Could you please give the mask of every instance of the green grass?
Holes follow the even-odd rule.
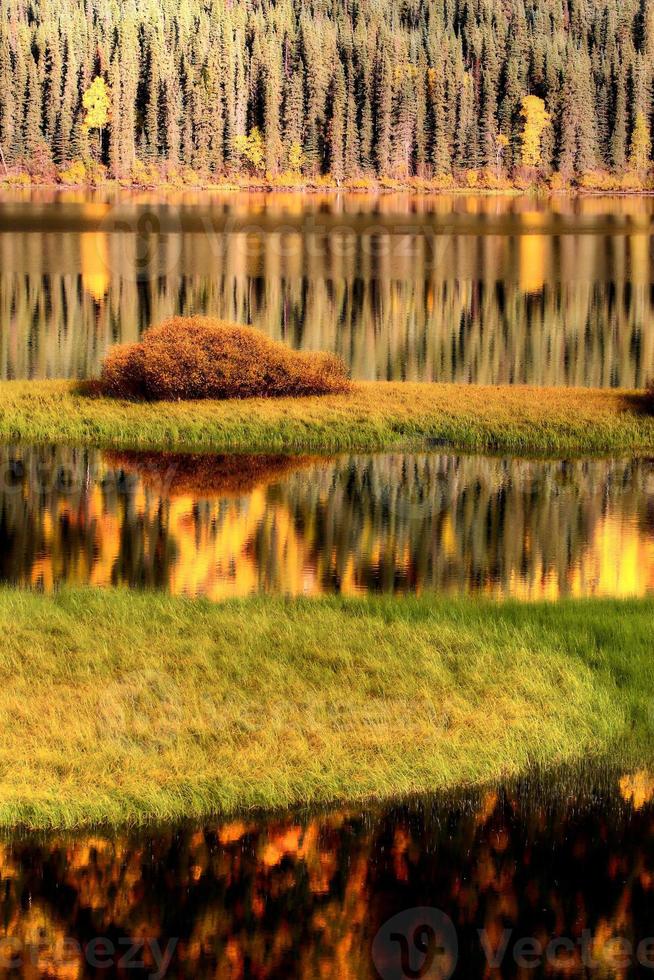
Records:
[[[150,593],[92,590],[64,591],[51,597],[7,588],[0,591],[0,824],[41,827],[183,818],[244,808],[347,801],[476,784],[607,752],[627,758],[649,750],[654,671],[651,647],[654,601],[589,601],[544,605],[420,599],[312,600],[252,600],[219,605]]]
[[[643,393],[606,390],[376,382],[356,384],[352,393],[326,397],[161,403],[133,403],[84,395],[66,381],[0,382],[0,440],[80,444],[109,448],[132,448],[258,452],[325,452],[380,449],[429,442],[467,451],[495,451],[552,455],[602,453],[650,453],[654,451],[654,415],[647,412]]]

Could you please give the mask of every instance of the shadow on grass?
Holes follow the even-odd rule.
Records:
[[[624,395],[623,400],[623,407],[630,412],[640,415],[654,416],[654,385],[649,385],[644,391]]]
[[[93,398],[98,398],[105,397],[102,389],[101,380],[95,377],[90,379],[84,379],[76,380],[73,386],[72,391],[74,395],[79,396]]]

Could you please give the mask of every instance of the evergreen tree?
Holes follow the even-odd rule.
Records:
[[[360,152],[359,137],[357,122],[357,108],[352,66],[350,63],[348,75],[345,132],[344,171],[347,176],[357,176],[359,169],[359,156]]]
[[[565,174],[582,174],[593,170],[597,164],[596,120],[593,108],[594,104],[593,82],[590,72],[590,61],[587,51],[577,50],[572,53],[568,65],[567,74],[563,97],[562,126],[560,157],[560,169]]]
[[[432,152],[431,157],[435,173],[439,175],[448,175],[451,171],[451,140],[446,115],[446,96],[443,72],[438,69],[431,69],[430,76],[431,110],[432,120]]]
[[[65,73],[60,112],[56,120],[53,142],[54,158],[58,164],[64,164],[72,159],[73,130],[75,106],[78,94],[77,67],[71,43],[66,41]]]
[[[610,150],[611,162],[616,171],[620,172],[624,169],[626,160],[627,123],[626,88],[624,79],[619,74],[615,81],[616,90],[613,129],[611,135]]]
[[[41,104],[41,91],[39,83],[37,68],[33,58],[29,58],[28,81],[25,96],[26,111],[25,116],[24,143],[25,151],[28,158],[35,158],[41,151],[43,143]]]
[[[340,63],[336,67],[336,72],[332,87],[332,111],[329,142],[330,152],[330,173],[338,183],[342,182],[345,172],[345,162],[344,158],[345,142],[345,121],[347,97],[344,69]]]
[[[146,154],[149,160],[156,160],[160,155],[159,139],[159,99],[160,77],[158,39],[151,36],[149,46],[148,75],[144,132],[145,136]]]
[[[375,99],[377,111],[375,139],[376,151],[376,166],[379,174],[389,174],[391,169],[392,112],[393,104],[393,81],[390,60],[385,49],[383,49],[378,60]]]
[[[279,173],[282,156],[281,118],[282,82],[281,47],[277,39],[274,35],[268,44],[267,59],[267,70],[265,84],[265,93],[264,134],[266,146],[266,171],[272,175]]]
[[[392,134],[392,172],[395,177],[404,178],[412,175],[412,160],[415,141],[416,117],[416,105],[415,90],[413,81],[415,70],[411,64],[404,64],[400,71],[400,79],[397,86]]]
[[[5,164],[13,162],[17,142],[16,133],[17,105],[14,88],[14,76],[12,64],[11,49],[5,25],[0,25],[0,77],[2,81],[2,96],[0,96],[0,144],[5,160]]]
[[[415,173],[421,177],[425,177],[427,172],[428,156],[428,142],[429,136],[427,118],[427,67],[424,52],[420,53],[420,58],[415,77]]]
[[[179,79],[175,73],[171,73],[166,79],[164,90],[165,145],[165,155],[168,162],[172,167],[177,167],[180,162],[181,154],[181,132],[180,121],[182,113],[181,94]]]

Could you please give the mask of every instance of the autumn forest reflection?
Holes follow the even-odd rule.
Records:
[[[246,195],[200,204],[187,194],[164,208],[143,195],[131,203],[87,200],[69,193],[39,207],[38,201],[0,203],[0,378],[93,376],[110,344],[136,340],[143,328],[172,314],[206,313],[253,325],[299,348],[331,350],[342,355],[356,378],[641,387],[654,372],[654,335],[650,328],[654,305],[650,202],[646,199],[540,203],[526,199],[343,195],[330,198]]]
[[[654,592],[654,463],[650,460],[535,461],[426,453],[339,457],[325,460],[282,456],[228,456],[101,452],[83,449],[19,447],[0,450],[0,579],[48,590],[63,584],[120,585],[163,589],[176,594],[206,596],[214,600],[257,594],[304,595],[386,593],[478,594],[531,599],[571,596],[636,596]]]
[[[597,976],[626,977],[624,946],[651,937],[654,884],[654,778],[647,770],[620,772],[588,769],[466,794],[323,812],[257,817],[156,830],[13,838],[0,844],[3,914],[0,935],[3,976],[10,959],[23,976],[74,978],[105,975],[130,940],[139,940],[143,969],[127,971],[136,976],[152,974],[158,965],[151,949],[171,952],[164,975],[183,978],[323,978],[366,980],[377,976],[371,953],[376,932],[393,914],[416,907],[435,907],[450,917],[456,929],[459,953],[457,976],[524,976],[515,960],[514,942],[533,936],[545,947],[554,936],[571,940],[547,965],[530,976],[585,976],[582,956],[591,956]],[[500,951],[501,970],[490,971],[478,931],[483,930],[491,956]],[[87,962],[94,954],[105,967],[94,971]],[[501,952],[504,929],[511,930],[509,945]],[[103,936],[106,946],[90,945]]]

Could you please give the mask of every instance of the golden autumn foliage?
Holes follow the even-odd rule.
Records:
[[[108,351],[102,367],[101,382],[102,392],[113,397],[136,398],[142,395],[143,381],[144,348],[142,343],[116,345]]]
[[[550,122],[550,114],[546,111],[544,101],[539,97],[532,95],[528,95],[522,98],[520,114],[524,121],[524,125],[521,140],[522,145],[521,154],[522,164],[527,167],[538,167],[541,163],[541,139],[544,131]]]
[[[248,135],[243,134],[235,136],[233,142],[235,151],[254,172],[259,172],[263,170],[265,163],[266,151],[264,139],[258,126],[253,127]]]
[[[630,166],[633,171],[638,174],[643,174],[648,170],[652,147],[649,131],[649,126],[645,115],[642,111],[637,113],[631,143],[631,151],[629,161]]]
[[[96,76],[82,98],[82,103],[85,111],[84,126],[87,130],[94,129],[103,129],[109,123],[111,101],[109,91],[105,82],[100,76]]]
[[[295,141],[291,145],[288,151],[288,166],[295,175],[301,172],[305,162],[305,155],[303,151],[302,146],[299,142]]]
[[[298,352],[270,339],[256,329],[229,323],[210,317],[174,317],[147,331],[140,343],[116,347],[109,351],[102,368],[101,387],[105,394],[115,397],[154,400],[224,399],[232,398],[301,396],[343,393],[349,389],[350,385],[342,359],[332,354],[315,352]]]

